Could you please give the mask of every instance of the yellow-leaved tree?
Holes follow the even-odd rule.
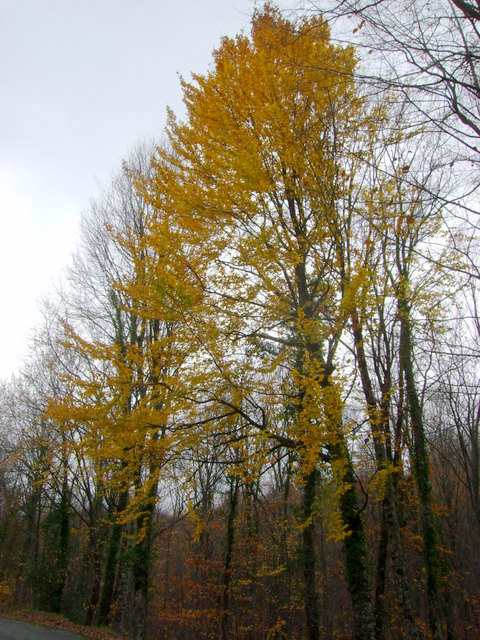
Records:
[[[198,395],[237,412],[250,427],[250,436],[294,449],[298,460],[298,477],[303,493],[303,548],[306,621],[310,640],[320,637],[315,570],[314,521],[318,467],[325,464],[336,481],[340,529],[332,533],[343,541],[347,581],[353,605],[356,638],[373,639],[374,629],[364,526],[355,486],[355,477],[347,442],[348,425],[343,418],[342,376],[336,370],[339,344],[349,316],[345,301],[350,280],[343,243],[352,242],[352,203],[362,190],[361,181],[356,179],[368,157],[381,108],[370,113],[354,82],[355,59],[353,49],[332,45],[327,24],[320,17],[293,23],[285,19],[269,5],[253,15],[251,34],[223,39],[207,75],[194,75],[191,82],[182,81],[187,117],[182,123],[170,112],[167,130],[171,148],[157,150],[153,176],[143,183],[143,194],[171,226],[191,235],[192,254],[186,257],[186,270],[195,274],[204,293],[200,341],[206,359],[196,362],[197,372],[203,365],[210,375]],[[155,243],[156,231],[152,224],[150,242]]]
[[[182,398],[182,368],[192,355],[193,346],[185,329],[185,319],[196,300],[191,278],[181,271],[184,261],[175,262],[175,256],[183,251],[181,240],[174,233],[163,233],[155,249],[146,243],[146,230],[154,213],[134,189],[131,172],[148,174],[149,155],[142,151],[124,170],[101,201],[93,205],[92,216],[85,221],[83,233],[86,248],[77,257],[71,276],[72,292],[66,316],[57,318],[63,329],[58,341],[76,367],[56,364],[57,374],[64,384],[65,393],[51,397],[46,415],[67,434],[74,433],[68,445],[77,457],[88,460],[99,489],[100,508],[108,507],[109,533],[102,562],[99,558],[91,602],[84,604],[88,611],[87,622],[106,623],[111,617],[115,588],[122,571],[130,571],[132,605],[127,625],[136,637],[144,637],[148,602],[149,568],[151,563],[153,514],[158,500],[158,486],[177,447],[174,424],[178,406],[177,397]],[[129,568],[120,565],[121,549],[124,544],[131,546]],[[156,214],[157,241],[160,234],[160,217]],[[126,538],[125,527],[128,523],[131,536]]]

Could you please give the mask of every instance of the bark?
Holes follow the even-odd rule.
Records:
[[[393,574],[393,583],[394,593],[398,594],[400,607],[403,615],[403,622],[402,626],[406,635],[413,640],[421,640],[422,634],[415,619],[411,590],[405,572],[406,558],[400,532],[400,523],[398,513],[398,496],[394,480],[391,476],[387,482],[386,492],[382,506],[382,525],[386,530],[391,563]],[[383,625],[377,628],[377,616],[376,618],[377,640],[386,636],[383,629]],[[379,614],[381,613],[385,603],[377,601],[377,596],[381,595],[376,593],[376,603],[380,608]]]
[[[153,548],[153,520],[158,487],[159,460],[155,456],[150,466],[148,481],[150,485],[146,503],[141,507],[141,512],[136,521],[137,537],[134,549],[133,566],[134,597],[133,618],[133,633],[136,640],[142,640],[146,637],[149,600],[150,574]],[[136,483],[137,489],[141,490],[141,480],[139,476]],[[155,439],[159,438],[157,432]]]
[[[306,476],[303,491],[303,515],[304,519],[303,530],[303,562],[305,594],[305,609],[307,629],[307,636],[308,640],[319,640],[320,636],[319,627],[319,610],[315,576],[316,572],[315,532],[314,523],[314,509],[316,482],[317,473],[315,469]]]
[[[89,627],[93,623],[99,600],[101,584],[101,551],[97,533],[93,525],[90,526],[89,545],[92,555],[93,578],[90,593],[90,597],[85,618],[85,625]]]
[[[359,508],[353,465],[344,439],[341,410],[342,400],[338,396],[338,406],[332,407],[324,406],[329,441],[326,445],[333,465],[337,467],[340,493],[340,509],[342,522],[348,534],[344,538],[343,546],[348,589],[351,597],[354,617],[354,640],[375,640],[374,619],[371,592],[371,587],[365,529],[362,515]],[[298,299],[298,307],[307,321],[306,329],[299,334],[310,362],[316,364],[318,380],[325,391],[332,389],[333,358],[340,339],[342,329],[338,327],[328,341],[327,354],[323,345],[321,333],[311,329],[317,322],[315,297],[310,290],[305,259],[298,261],[295,267],[295,277]],[[315,574],[305,566],[305,583],[308,633],[309,640],[315,640],[319,637],[318,614],[315,610],[316,595],[310,593]],[[295,198],[288,194],[288,207],[300,254],[305,258],[308,251],[304,230],[297,217]],[[304,552],[315,566],[315,549],[308,537],[314,533],[307,525],[304,531]],[[340,270],[344,276],[344,258],[342,245],[338,240],[337,251],[341,263]],[[308,475],[303,497],[308,502],[311,498],[311,480]],[[303,354],[299,351],[297,370],[303,374]],[[299,413],[303,410],[300,404]]]
[[[15,599],[21,601],[23,597],[22,591],[26,586],[32,589],[34,605],[38,605],[38,576],[40,553],[40,535],[41,513],[41,489],[34,486],[31,493],[27,498],[25,510],[26,529],[27,533],[20,558],[19,567],[19,571],[16,577]],[[27,567],[26,577],[20,568]]]
[[[58,520],[59,535],[58,544],[58,578],[52,596],[52,611],[60,613],[62,609],[62,599],[67,577],[70,542],[70,514],[69,491],[68,483],[65,469],[65,475],[62,486],[61,498],[57,516]]]
[[[225,557],[223,575],[223,590],[221,598],[221,640],[227,640],[231,637],[230,630],[230,619],[231,615],[230,608],[230,592],[233,548],[235,540],[235,523],[238,505],[238,494],[239,482],[238,477],[230,478],[230,485],[229,508],[227,524]]]
[[[382,512],[382,516],[379,545],[377,555],[376,577],[375,586],[374,614],[375,622],[375,636],[376,640],[386,640],[385,629],[386,615],[385,598],[388,549],[388,542],[389,536],[386,509],[383,504]]]
[[[123,512],[127,505],[128,501],[128,492],[122,490],[111,530],[104,574],[104,580],[102,592],[100,600],[97,624],[100,626],[108,624],[109,615],[112,603],[120,548],[123,525],[116,521],[117,515]]]
[[[395,577],[395,585],[400,597],[400,603],[403,615],[405,631],[412,640],[417,640],[422,636],[415,621],[409,586],[404,571],[405,560],[399,525],[397,486],[391,475],[387,480],[386,492],[382,504],[382,517],[380,538],[377,557],[375,601],[374,611],[376,640],[381,640],[385,638],[386,611],[385,602],[388,554],[390,549],[391,562]],[[377,399],[371,378],[364,347],[363,333],[357,312],[352,311],[352,320],[356,359],[359,370],[373,438],[377,469],[380,471],[395,463],[391,446],[389,397],[391,392],[391,380],[390,371],[385,372],[385,378],[381,381],[382,395],[381,402]]]
[[[400,365],[404,375],[406,388],[406,396],[413,435],[413,462],[416,483],[420,506],[420,524],[423,540],[423,555],[426,573],[426,590],[430,630],[433,640],[444,640],[444,621],[445,617],[442,605],[439,582],[439,563],[438,536],[432,506],[432,496],[429,461],[422,409],[420,403],[414,374],[410,311],[409,305],[400,297],[398,304],[400,320]]]
[[[359,506],[353,465],[343,438],[339,434],[339,442],[331,450],[333,459],[342,469],[339,480],[341,486],[340,509],[342,521],[348,533],[343,542],[343,548],[348,588],[352,601],[354,624],[354,640],[375,640],[375,630],[374,617],[371,594],[371,586],[365,530],[363,519]]]
[[[133,574],[134,592],[132,629],[135,640],[143,640],[146,636],[146,631],[148,608],[150,576],[150,572],[152,557],[152,544],[153,540],[152,531],[154,505],[153,501],[144,507],[142,513],[137,520],[137,535],[143,535],[142,539],[137,541],[134,548],[133,557]]]

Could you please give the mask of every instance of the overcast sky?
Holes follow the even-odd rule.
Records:
[[[232,35],[249,26],[250,14],[256,2],[251,0],[0,0],[0,347],[0,378],[7,378],[21,366],[27,352],[28,337],[39,323],[38,301],[52,290],[77,243],[80,214],[99,191],[99,184],[105,184],[137,142],[160,138],[165,122],[166,105],[182,114],[178,76],[207,70],[213,47],[218,46],[222,35]]]

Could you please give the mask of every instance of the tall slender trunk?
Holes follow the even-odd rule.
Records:
[[[230,630],[230,620],[231,616],[230,605],[230,591],[233,548],[235,540],[235,525],[238,503],[238,496],[239,480],[237,476],[230,478],[229,509],[227,523],[225,557],[223,575],[223,588],[221,598],[221,625],[220,634],[221,640],[227,640],[231,637]]]
[[[51,605],[54,612],[60,613],[62,609],[62,603],[63,595],[67,578],[70,543],[70,507],[68,477],[67,467],[65,462],[64,473],[64,477],[62,483],[61,497],[57,515],[58,519],[59,536],[58,541],[58,578],[51,597]]]
[[[312,372],[323,391],[323,408],[328,436],[328,440],[325,444],[328,448],[332,464],[336,467],[340,493],[340,509],[342,522],[347,532],[343,544],[347,582],[353,608],[355,640],[374,640],[374,620],[366,538],[363,518],[359,508],[354,469],[343,434],[342,411],[342,399],[331,379],[334,367],[333,358],[340,339],[341,328],[337,328],[329,340],[327,355],[325,355],[321,332],[316,330],[317,323],[315,299],[310,290],[305,257],[308,251],[304,230],[299,225],[295,210],[296,202],[289,194],[288,201],[290,214],[301,255],[305,258],[297,263],[295,269],[295,277],[298,293],[298,305],[301,310],[300,319],[300,334],[308,359],[300,351],[297,355],[297,371],[305,375],[305,370]],[[313,640],[319,637],[318,614],[312,609],[308,623],[309,640]],[[304,545],[315,560],[315,546],[309,541],[314,529],[309,531],[310,521],[304,531]],[[305,582],[307,603],[309,598],[310,582],[314,582],[314,574],[305,567]],[[304,494],[307,504],[311,497],[311,480],[307,474]],[[336,249],[344,273],[343,248],[340,241]],[[300,397],[306,394],[308,388],[304,387],[301,391]],[[303,406],[299,405],[299,414],[303,410]],[[315,624],[317,629],[314,636]]]
[[[316,586],[316,557],[315,542],[314,509],[317,472],[315,468],[307,474],[304,482],[303,491],[303,541],[303,566],[305,593],[305,609],[307,629],[307,636],[308,640],[319,640],[320,636],[319,623],[319,613],[318,596]]]
[[[286,567],[286,571],[280,574],[280,580],[283,588],[280,588],[280,594],[282,618],[285,622],[285,634],[286,638],[290,638],[292,625],[291,616],[292,575],[290,564],[290,560],[288,539],[289,517],[290,478],[290,474],[288,470],[287,472],[283,488],[282,511],[280,561],[282,565]]]
[[[117,516],[124,511],[127,506],[128,500],[128,491],[122,491],[120,495],[119,502],[115,513],[113,517],[114,518],[111,529],[108,547],[107,556],[104,574],[104,580],[102,592],[100,600],[97,625],[107,625],[113,597],[115,582],[123,525],[117,521]]]
[[[338,441],[330,449],[333,462],[338,464],[340,470],[338,480],[341,487],[340,504],[340,510],[342,522],[348,532],[343,542],[343,548],[348,589],[352,600],[354,623],[354,640],[375,640],[375,629],[371,590],[371,583],[368,562],[368,555],[364,521],[359,507],[355,476],[352,462],[345,442],[342,435],[338,433]]]
[[[33,605],[37,607],[38,601],[38,576],[40,549],[41,521],[41,495],[42,489],[33,484],[32,492],[27,498],[25,506],[26,532],[27,532],[21,554],[20,558],[19,567],[16,578],[15,597],[16,601],[21,601],[26,587],[30,588],[32,593]]]
[[[384,500],[381,510],[382,514],[379,543],[378,547],[375,586],[374,612],[375,624],[375,636],[376,640],[385,640],[386,636],[385,633],[386,611],[385,603],[386,581],[388,553],[388,542],[389,538],[388,523],[385,502]]]
[[[97,532],[93,523],[90,524],[89,545],[89,549],[88,553],[92,555],[92,561],[93,579],[91,584],[90,595],[85,616],[85,625],[88,626],[92,625],[98,605],[100,595],[101,581],[101,547]]]
[[[423,538],[423,552],[426,574],[426,589],[430,629],[433,640],[443,640],[444,636],[443,630],[445,617],[442,605],[439,583],[439,563],[438,538],[432,506],[432,496],[429,459],[422,411],[416,385],[413,363],[413,350],[411,330],[410,307],[400,294],[398,302],[400,321],[400,365],[404,375],[406,387],[406,396],[413,434],[413,465],[420,506],[420,525]]]
[[[338,480],[340,487],[340,510],[342,523],[348,532],[343,542],[343,547],[347,584],[352,603],[354,622],[354,640],[374,640],[375,634],[374,612],[372,603],[371,584],[365,528],[363,518],[359,508],[353,464],[342,432],[341,413],[334,410],[327,410],[327,415],[332,431],[332,441],[329,446],[329,452],[333,463],[338,469]],[[330,371],[324,371],[323,385],[324,389],[330,385]],[[341,403],[340,397],[338,401],[340,407]]]
[[[154,505],[153,500],[151,503],[143,507],[143,511],[137,519],[137,536],[140,535],[141,539],[136,541],[133,552],[133,576],[134,592],[132,612],[132,629],[134,640],[143,640],[146,636],[146,632],[148,609],[150,574],[150,570],[152,558],[152,550],[153,534],[152,527],[153,523]]]
[[[147,481],[149,488],[146,502],[142,507],[136,521],[136,531],[137,539],[135,543],[133,561],[134,602],[133,611],[133,631],[135,640],[143,640],[146,636],[149,601],[150,574],[153,546],[153,523],[158,485],[158,478],[160,463],[157,456],[153,456],[150,465]],[[139,476],[136,483],[137,489],[141,490],[141,479]],[[159,438],[159,432],[155,436],[155,441]]]
[[[399,524],[397,486],[390,474],[387,480],[385,495],[382,502],[382,518],[377,560],[374,616],[375,620],[375,640],[383,640],[385,636],[386,608],[385,601],[388,556],[390,548],[391,565],[395,575],[395,583],[399,592],[405,631],[412,640],[418,640],[421,636],[415,620],[409,587],[404,570],[404,556]],[[374,445],[376,464],[378,471],[385,469],[394,464],[390,431],[390,402],[391,384],[390,369],[386,371],[380,383],[382,396],[380,402],[376,397],[370,374],[364,346],[363,331],[357,311],[353,310],[351,314],[357,365],[359,369]]]
[[[382,525],[386,530],[390,552],[391,565],[393,572],[395,591],[398,595],[403,618],[402,628],[410,640],[419,640],[423,637],[415,618],[411,590],[405,572],[405,556],[401,536],[398,512],[398,499],[397,492],[393,478],[388,477],[385,495],[382,504]],[[376,617],[377,640],[386,637],[382,624],[378,627]],[[376,596],[376,602],[380,607],[380,612],[383,608],[384,600],[378,604]],[[375,595],[380,597],[380,592]]]

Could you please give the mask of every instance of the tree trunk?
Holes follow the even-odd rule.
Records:
[[[59,530],[58,563],[58,578],[52,596],[52,610],[57,613],[60,613],[62,609],[62,602],[63,594],[67,578],[69,550],[70,546],[70,514],[69,491],[66,468],[65,468],[60,504],[58,508],[58,526]]]
[[[371,586],[368,563],[368,556],[364,523],[359,507],[353,466],[343,437],[339,435],[340,442],[331,449],[335,460],[342,469],[340,480],[341,487],[340,507],[342,522],[349,534],[344,538],[343,545],[347,583],[352,602],[354,622],[354,640],[375,640],[375,628],[371,592]]]
[[[413,465],[420,506],[420,525],[424,543],[423,552],[426,574],[426,589],[429,619],[429,625],[433,640],[444,640],[443,622],[445,618],[441,600],[439,584],[439,568],[438,537],[432,507],[432,501],[429,459],[422,412],[416,385],[412,357],[413,349],[411,332],[410,311],[409,305],[400,297],[398,304],[400,320],[400,365],[405,377],[407,402],[413,433]]]
[[[93,524],[90,525],[89,546],[89,551],[92,555],[93,578],[90,591],[90,596],[85,617],[85,625],[89,627],[93,623],[99,600],[101,584],[101,551],[97,533]]]
[[[374,615],[375,621],[375,635],[377,640],[383,640],[385,636],[385,626],[386,618],[385,599],[388,555],[389,547],[393,571],[395,575],[395,584],[399,592],[405,630],[409,638],[416,640],[420,639],[420,632],[416,623],[411,600],[410,589],[405,576],[403,547],[401,539],[397,504],[398,506],[397,486],[391,474],[387,480],[387,488],[382,504],[382,517],[380,539],[377,557],[375,601]],[[352,321],[356,359],[359,370],[369,418],[374,446],[377,469],[380,471],[395,463],[391,446],[390,419],[391,372],[389,367],[380,382],[382,398],[379,403],[374,391],[364,347],[363,333],[358,314],[354,309],[352,313]]]
[[[374,610],[375,628],[375,636],[376,640],[386,640],[385,632],[386,612],[385,608],[386,574],[388,551],[388,542],[389,536],[385,500],[382,506],[382,515],[380,537],[377,555]]]
[[[231,638],[229,621],[231,616],[230,607],[231,562],[232,560],[233,547],[235,539],[235,522],[238,504],[238,493],[239,481],[237,476],[230,478],[229,514],[228,515],[226,537],[226,545],[223,578],[223,589],[221,599],[221,640],[228,640]]]
[[[122,491],[112,525],[109,542],[106,562],[104,576],[104,582],[100,600],[97,625],[106,625],[108,622],[110,610],[112,604],[119,553],[123,525],[116,521],[116,517],[123,512],[127,505],[128,501],[128,491]]]
[[[144,507],[142,513],[137,520],[137,537],[140,533],[141,539],[136,541],[133,554],[133,579],[134,587],[132,631],[135,640],[143,640],[146,636],[146,628],[148,609],[148,600],[150,576],[150,571],[152,556],[152,528],[154,508],[154,504],[152,501],[149,505]]]
[[[316,587],[316,557],[315,542],[314,509],[317,472],[315,468],[306,475],[303,491],[303,561],[305,596],[305,609],[307,629],[307,636],[308,640],[319,640],[320,636],[319,625],[319,614],[318,597]]]

